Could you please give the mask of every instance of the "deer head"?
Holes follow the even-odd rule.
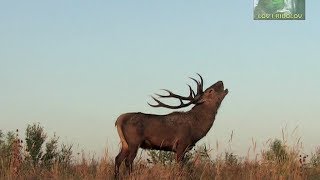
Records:
[[[197,90],[195,94],[194,90],[190,87],[192,86],[188,85],[189,89],[189,96],[182,96],[174,93],[166,89],[162,89],[168,93],[169,94],[165,95],[155,94],[160,98],[174,98],[179,100],[180,101],[180,105],[176,105],[176,106],[166,104],[162,102],[158,99],[152,96],[152,98],[159,104],[153,105],[148,103],[150,106],[155,107],[162,107],[172,109],[177,109],[189,106],[193,104],[196,106],[202,104],[206,106],[213,107],[218,107],[221,103],[224,98],[228,93],[228,89],[224,89],[223,81],[219,81],[214,84],[206,89],[207,90],[203,91],[203,79],[200,74],[197,75],[200,77],[200,81],[190,77],[193,81],[195,81],[197,85]]]

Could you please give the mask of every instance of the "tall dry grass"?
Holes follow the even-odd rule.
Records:
[[[267,147],[257,154],[256,158],[242,157],[237,156],[234,152],[224,152],[213,156],[210,149],[205,146],[200,146],[188,153],[185,163],[183,165],[175,163],[171,154],[167,152],[151,151],[145,154],[145,158],[136,158],[134,166],[134,170],[130,175],[126,171],[123,164],[120,169],[120,179],[192,179],[215,179],[219,180],[238,179],[250,180],[285,179],[320,179],[320,149],[309,155],[302,154],[300,146],[286,144],[283,140],[272,140]],[[17,132],[6,139],[0,130],[0,179],[114,179],[114,157],[106,150],[103,156],[98,158],[81,153],[80,158],[76,158],[71,152],[71,147],[65,146],[60,150],[55,152],[56,157],[50,158],[50,163],[45,162],[49,156],[41,156],[46,158],[42,158],[36,163],[30,158],[30,154],[24,143],[19,137]]]

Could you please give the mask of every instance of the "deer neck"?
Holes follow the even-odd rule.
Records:
[[[194,121],[192,122],[193,126],[193,135],[194,141],[198,141],[199,140],[206,135],[212,126],[215,119],[215,117],[217,113],[217,108],[211,108],[204,105],[197,105],[190,110],[190,113],[192,113],[194,117]]]

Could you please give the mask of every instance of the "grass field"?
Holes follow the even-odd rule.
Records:
[[[315,149],[314,153],[306,155],[302,153],[300,146],[287,144],[282,140],[275,139],[270,142],[270,146],[258,153],[255,158],[244,157],[240,157],[233,152],[226,152],[213,156],[211,152],[215,149],[209,149],[206,145],[198,146],[188,153],[182,166],[174,162],[174,154],[169,152],[157,151],[147,151],[144,157],[138,156],[135,160],[134,171],[129,175],[122,164],[120,178],[124,179],[224,179],[312,179],[320,179],[320,149]],[[79,156],[75,155],[71,145],[66,145],[59,142],[57,137],[48,138],[43,128],[38,124],[28,125],[25,133],[26,137],[23,141],[19,137],[18,132],[10,132],[4,133],[0,130],[0,179],[114,179],[114,158],[106,151],[102,157],[98,158],[94,158],[89,156],[84,153]]]

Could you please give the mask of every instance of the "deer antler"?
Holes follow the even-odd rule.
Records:
[[[168,105],[164,103],[152,96],[151,97],[159,104],[153,105],[149,103],[148,104],[153,107],[163,107],[171,109],[176,109],[184,107],[186,107],[192,104],[196,104],[199,102],[200,98],[203,93],[203,80],[200,74],[197,73],[200,78],[200,83],[199,81],[195,79],[190,77],[190,79],[191,79],[197,83],[197,94],[193,91],[190,85],[188,85],[189,89],[189,96],[184,96],[178,95],[166,89],[161,89],[169,93],[168,95],[164,95],[156,94],[158,97],[163,98],[175,98],[179,100],[180,101],[180,105],[174,106]],[[184,103],[183,100],[188,101],[189,101],[188,103]]]

